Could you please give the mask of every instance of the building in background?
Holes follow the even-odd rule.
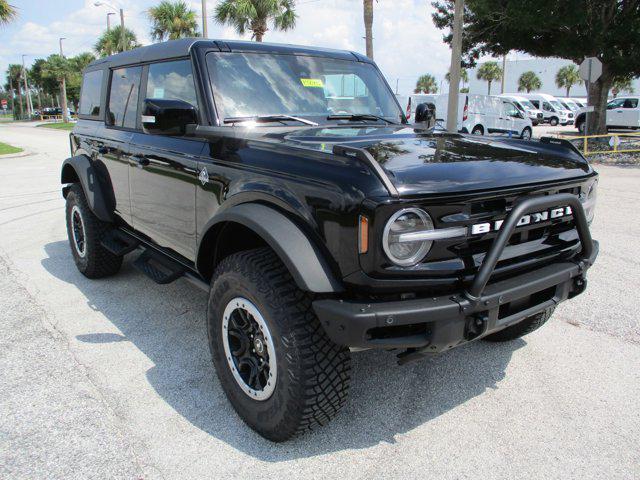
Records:
[[[554,96],[562,97],[566,96],[566,89],[556,87],[555,77],[559,69],[566,65],[570,65],[574,63],[566,59],[553,58],[530,58],[526,59],[507,60],[506,65],[506,76],[505,93],[514,93],[518,91],[518,79],[522,73],[533,70],[542,82],[542,88],[536,92],[550,94]],[[468,71],[470,93],[483,94],[487,94],[487,82],[476,79],[476,72],[480,65],[479,63],[476,67]],[[583,82],[573,87],[570,92],[570,95],[576,97],[586,97],[586,88]],[[492,93],[496,94],[500,94],[500,82],[495,82],[492,86]],[[640,93],[640,79],[635,79],[632,83],[636,93]],[[502,60],[496,60],[499,65],[502,66]],[[620,96],[627,92],[620,92]]]

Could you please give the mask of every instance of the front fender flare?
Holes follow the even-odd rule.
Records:
[[[61,184],[67,184],[79,181],[82,187],[90,209],[99,219],[108,222],[113,222],[113,208],[109,208],[108,198],[101,183],[95,167],[87,156],[83,155],[68,158],[63,162],[61,170]],[[63,191],[66,197],[66,191],[64,188]]]
[[[264,205],[256,203],[245,203],[230,208],[218,214],[209,222],[204,230],[205,234],[217,225],[224,222],[233,222],[238,223],[252,230],[264,240],[275,252],[288,269],[297,285],[303,290],[318,293],[330,293],[344,291],[343,286],[334,275],[320,250],[296,224],[279,211]],[[206,261],[198,256],[199,262]]]

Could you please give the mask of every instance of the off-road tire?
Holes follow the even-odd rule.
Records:
[[[233,254],[222,260],[214,274],[210,291],[207,316],[207,327],[210,350],[218,377],[226,395],[235,410],[248,425],[265,438],[277,442],[284,441],[329,422],[339,411],[347,401],[351,366],[349,348],[336,345],[328,338],[312,308],[312,296],[298,288],[288,271],[273,251],[267,247]],[[277,377],[275,389],[267,400],[256,400],[243,391],[234,377],[225,354],[223,339],[223,315],[226,307],[236,296],[245,298],[256,306],[268,326],[274,345],[277,362]]]
[[[483,340],[491,342],[504,342],[514,340],[530,333],[536,330],[546,323],[554,312],[555,307],[551,307],[540,313],[527,318],[515,324],[497,332],[483,337]]]
[[[112,254],[101,245],[101,241],[112,228],[112,224],[102,221],[95,216],[88,206],[82,187],[78,184],[73,184],[66,197],[66,221],[69,244],[74,261],[79,271],[85,276],[92,279],[102,278],[113,275],[120,270],[123,258]],[[81,256],[76,248],[72,228],[72,212],[75,206],[79,210],[84,228],[85,255]]]

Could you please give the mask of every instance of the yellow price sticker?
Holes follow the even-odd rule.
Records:
[[[322,81],[323,80],[319,79],[301,78],[300,80],[303,86],[309,88],[323,88],[324,86]]]

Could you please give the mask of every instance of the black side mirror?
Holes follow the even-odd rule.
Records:
[[[423,103],[419,104],[416,108],[415,117],[415,123],[428,123],[430,124],[433,119],[435,119],[435,105],[432,103],[426,102],[428,103]]]
[[[159,99],[148,99],[144,99],[142,118],[143,129],[145,133],[159,135],[169,135],[180,136],[186,134],[186,126],[190,124],[197,124],[197,114],[196,109],[193,105],[181,100]]]

